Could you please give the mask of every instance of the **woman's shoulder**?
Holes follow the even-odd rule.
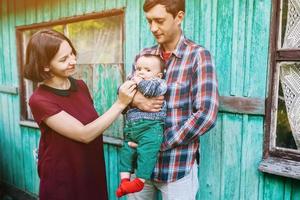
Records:
[[[80,79],[76,79],[71,77],[70,80],[74,82],[75,84],[76,82],[76,87],[81,91],[83,91],[88,92],[89,90],[87,85],[84,80]]]
[[[38,86],[33,92],[29,99],[29,104],[35,103],[36,102],[45,101],[49,101],[52,99],[48,97],[50,96],[49,95],[47,91],[45,90],[40,86]]]
[[[70,81],[76,84],[76,86],[83,87],[87,86],[86,85],[85,82],[81,79],[77,79],[73,77],[69,77]]]

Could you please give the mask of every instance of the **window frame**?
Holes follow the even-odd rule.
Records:
[[[23,43],[23,32],[29,30],[49,27],[59,25],[65,25],[69,23],[79,22],[82,21],[96,19],[121,15],[124,23],[125,15],[125,11],[124,7],[119,9],[114,9],[102,11],[95,13],[90,13],[82,15],[74,16],[67,17],[62,19],[52,20],[48,22],[43,22],[34,24],[17,26],[16,29],[16,43],[17,59],[19,79],[19,91],[18,91],[20,98],[20,125],[33,128],[39,128],[36,122],[28,118],[27,110],[26,93],[26,85],[23,71],[24,69],[23,55],[25,51]],[[122,139],[104,135],[103,140],[107,143],[118,145],[122,145],[123,141]],[[124,55],[124,36],[125,31],[124,29],[125,25],[122,23],[122,49]],[[123,59],[122,64],[124,69],[124,56],[123,54]]]
[[[273,143],[276,132],[274,129],[276,130],[276,116],[274,110],[274,105],[277,101],[278,93],[277,89],[279,89],[278,84],[279,80],[277,76],[280,69],[278,64],[285,61],[296,62],[294,61],[300,62],[300,49],[280,49],[278,44],[281,31],[280,32],[281,24],[281,4],[282,0],[272,0],[272,14],[270,34],[270,44],[269,53],[270,51],[269,59],[270,57],[269,68],[268,95],[266,101],[266,116],[264,125],[265,129],[264,144],[263,159],[258,167],[261,171],[282,176],[298,179],[300,180],[300,151],[296,152],[295,150],[273,146],[271,143]]]

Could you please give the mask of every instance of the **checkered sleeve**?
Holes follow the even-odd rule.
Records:
[[[166,130],[167,134],[162,145],[161,150],[165,150],[173,148],[179,145],[184,145],[189,143],[194,140],[198,139],[198,135],[202,135],[215,125],[218,109],[218,87],[214,65],[212,64],[211,57],[209,51],[205,50],[201,50],[197,62],[193,68],[192,83],[192,100],[193,112],[186,122],[181,126],[175,126],[168,128],[171,130]]]

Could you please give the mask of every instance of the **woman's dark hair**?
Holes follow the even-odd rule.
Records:
[[[58,51],[62,42],[67,41],[72,49],[72,51],[76,56],[76,51],[71,42],[66,36],[59,32],[52,30],[41,30],[32,35],[27,46],[26,53],[26,58],[24,70],[24,77],[35,82],[40,82],[46,79],[51,78],[51,74],[48,72],[44,72],[44,68],[50,65],[51,60],[52,60]]]
[[[170,13],[175,18],[179,11],[181,11],[185,12],[185,0],[145,0],[143,7],[144,12],[148,12],[150,9],[159,4],[164,5],[166,9],[166,11]]]

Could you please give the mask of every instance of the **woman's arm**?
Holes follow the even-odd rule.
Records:
[[[120,87],[119,91],[119,95],[117,101],[113,104],[111,108],[102,115],[92,122],[86,125],[84,125],[78,120],[69,114],[63,111],[51,116],[43,121],[52,129],[64,136],[77,141],[85,143],[88,143],[92,141],[106,130],[112,123],[121,113],[131,101],[136,91],[136,84],[132,81],[127,81]]]

